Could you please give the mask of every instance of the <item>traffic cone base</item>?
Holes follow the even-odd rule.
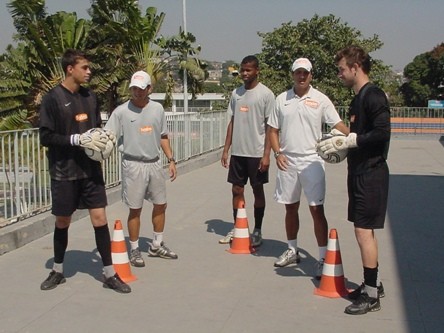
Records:
[[[237,212],[235,225],[233,239],[231,243],[230,247],[227,251],[233,254],[250,254],[255,252],[255,250],[252,246],[250,236],[246,211],[244,207],[243,202],[240,208],[238,208]]]
[[[319,288],[315,288],[314,293],[316,295],[334,298],[347,296],[349,292],[345,286],[345,278],[344,276],[338,238],[336,229],[332,229],[330,232],[327,248],[326,258],[325,258],[322,275]]]
[[[127,283],[137,280],[137,277],[131,273],[131,269],[127,250],[124,236],[121,222],[120,220],[116,220],[114,227],[113,239],[111,243],[111,251],[113,266],[116,272],[123,281]]]

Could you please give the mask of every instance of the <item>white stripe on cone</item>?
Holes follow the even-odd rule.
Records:
[[[341,264],[335,264],[337,265],[332,264],[324,263],[322,275],[337,277],[339,277],[344,275],[343,270],[343,268]]]
[[[238,218],[247,218],[246,209],[244,208],[238,208],[236,216]]]
[[[125,240],[123,230],[115,230],[113,236],[113,241],[123,241]]]
[[[234,232],[234,238],[250,238],[249,231],[247,228],[241,228],[243,229],[236,228]]]
[[[128,253],[127,255],[126,251],[125,253],[112,253],[112,258],[113,264],[125,264],[129,263]]]

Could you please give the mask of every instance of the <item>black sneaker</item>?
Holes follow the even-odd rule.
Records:
[[[348,298],[352,300],[355,300],[363,293],[365,286],[363,282],[358,288],[348,294]],[[384,288],[381,282],[380,284],[377,288],[378,297],[381,298],[382,298],[386,295],[385,294]]]
[[[116,292],[123,293],[130,293],[131,289],[129,285],[122,281],[118,274],[116,273],[115,275],[111,277],[106,279],[103,284],[103,287],[115,290]]]
[[[41,287],[40,285],[41,290],[50,290],[56,288],[57,286],[58,285],[66,282],[66,280],[63,274],[52,270],[46,280],[42,282]]]
[[[367,295],[369,294],[365,293],[366,292],[360,294],[358,298],[350,305],[345,308],[345,313],[352,315],[358,315],[365,314],[369,312],[379,311],[381,308],[379,298],[373,298]]]

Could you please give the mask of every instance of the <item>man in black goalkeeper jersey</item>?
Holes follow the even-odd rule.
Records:
[[[100,163],[88,158],[82,147],[88,147],[94,149],[100,149],[99,143],[93,140],[84,132],[101,125],[100,113],[95,94],[81,85],[89,81],[91,73],[89,62],[85,53],[69,49],[62,56],[62,67],[65,73],[65,79],[43,98],[40,111],[40,143],[48,148],[49,169],[51,180],[52,206],[52,213],[55,217],[55,227],[53,240],[54,248],[54,261],[53,268],[48,277],[41,285],[41,290],[49,290],[66,281],[63,272],[64,258],[68,243],[68,231],[73,213],[77,209],[88,209],[91,221],[94,228],[97,248],[103,261],[105,280],[103,286],[121,293],[129,293],[132,289],[123,282],[113,268],[111,253],[111,240],[105,210],[107,202],[103,176]]]

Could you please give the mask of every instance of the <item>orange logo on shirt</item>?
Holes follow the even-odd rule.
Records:
[[[85,113],[81,113],[83,114],[78,114],[75,116],[75,120],[78,122],[83,122],[88,120],[88,115]]]
[[[141,127],[140,130],[141,133],[149,133],[153,131],[153,127],[148,125],[148,126]]]
[[[240,111],[243,112],[248,112],[249,110],[248,106],[244,105],[246,106],[240,106]]]
[[[319,107],[319,103],[318,102],[313,100],[308,99],[304,101],[305,105],[309,106],[307,107],[315,108],[315,109]]]

